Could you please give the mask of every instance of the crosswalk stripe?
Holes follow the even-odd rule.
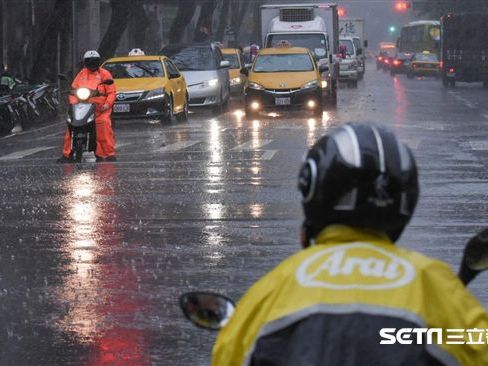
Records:
[[[484,141],[470,141],[469,143],[471,147],[472,150],[477,151],[484,151],[488,150],[488,142]]]
[[[119,149],[122,147],[129,146],[127,145],[131,145],[134,143],[125,142],[123,143],[116,143],[116,148]]]
[[[23,150],[19,151],[9,154],[0,157],[0,161],[20,159],[30,155],[36,154],[36,153],[48,150],[55,148],[54,146],[43,146],[45,147],[41,147]]]
[[[241,151],[246,150],[254,150],[259,149],[271,143],[274,140],[264,140],[258,139],[254,140],[255,139],[248,141],[233,148],[232,150],[237,150]]]
[[[159,152],[172,152],[188,148],[201,142],[202,141],[195,141],[187,140],[189,141],[184,141],[178,142],[162,147],[157,150]]]
[[[271,160],[278,151],[279,150],[266,150],[262,156],[261,157],[262,160]]]

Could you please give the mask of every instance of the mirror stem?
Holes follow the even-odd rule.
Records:
[[[475,271],[471,269],[465,265],[462,265],[459,271],[458,276],[463,283],[467,286],[479,273],[478,271]]]

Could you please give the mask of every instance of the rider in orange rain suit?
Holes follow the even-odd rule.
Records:
[[[101,83],[106,80],[112,79],[111,73],[107,70],[100,67],[100,57],[96,51],[90,51],[86,53],[84,58],[85,66],[77,75],[72,84],[73,89],[84,87],[94,90],[98,89],[101,96],[90,98],[89,101],[96,104],[96,149],[95,154],[99,162],[104,160],[111,161],[115,161],[115,142],[111,119],[112,108],[116,98],[116,91],[115,84],[109,85],[102,85]],[[61,159],[68,161],[72,159],[71,135],[69,129],[65,133],[63,152],[63,156]],[[75,104],[79,102],[75,95],[70,95],[69,100],[70,104]]]

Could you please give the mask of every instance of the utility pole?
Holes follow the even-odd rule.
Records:
[[[75,74],[76,74],[78,66],[78,59],[77,55],[78,51],[77,42],[77,37],[76,16],[76,5],[75,0],[72,0],[72,13],[71,15],[72,19],[71,23],[72,23],[71,27],[72,39],[72,66],[73,78]]]
[[[1,46],[0,55],[0,59],[1,63],[5,66],[7,66],[7,35],[6,18],[5,13],[6,7],[5,0],[0,0],[0,48]]]

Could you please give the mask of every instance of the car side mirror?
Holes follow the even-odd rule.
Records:
[[[180,296],[179,301],[179,305],[185,316],[189,320],[194,324],[199,327],[211,330],[220,330],[228,323],[235,310],[235,305],[233,301],[225,296],[209,292],[189,292]]]
[[[229,68],[230,66],[230,62],[226,60],[222,60],[220,63],[220,68]]]
[[[114,80],[113,79],[109,79],[104,81],[101,83],[104,85],[112,85],[114,84]]]
[[[458,275],[462,282],[467,285],[471,281],[481,272],[488,270],[488,229],[485,229],[469,240],[469,241],[466,245],[460,269]]]
[[[326,65],[323,64],[319,66],[319,72],[322,73],[327,72],[329,71],[329,67]]]
[[[358,55],[362,55],[363,51],[360,47],[357,51],[357,55],[360,56]]]
[[[364,40],[363,44],[364,48],[368,48],[368,40]]]
[[[248,76],[249,72],[249,68],[248,67],[244,67],[240,69],[240,73],[246,76]]]

